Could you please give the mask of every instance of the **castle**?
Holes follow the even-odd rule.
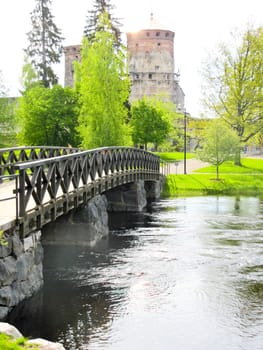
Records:
[[[145,96],[161,96],[165,99],[174,103],[182,109],[184,108],[184,94],[182,89],[179,84],[179,75],[174,72],[174,32],[167,29],[154,19],[152,14],[148,28],[133,32],[126,33],[127,39],[127,45],[129,72],[131,83],[131,87],[130,102],[139,99]],[[73,86],[74,76],[73,61],[80,61],[80,45],[68,46],[64,48],[65,60],[65,86]]]

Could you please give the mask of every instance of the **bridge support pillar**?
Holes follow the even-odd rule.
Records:
[[[108,203],[108,211],[118,212],[119,211],[142,211],[147,205],[146,193],[143,180],[139,180],[139,181],[131,183],[126,184],[118,187],[112,190],[106,192],[106,195]]]
[[[145,181],[145,184],[146,196],[148,200],[155,200],[160,198],[162,192],[163,186],[163,182],[160,180],[156,181]]]
[[[89,200],[87,204],[71,211],[67,214],[60,217],[54,222],[52,222],[43,227],[43,244],[54,244],[76,245],[80,244],[82,245],[93,246],[103,238],[108,236],[109,230],[108,223],[107,202],[105,196],[99,195]]]

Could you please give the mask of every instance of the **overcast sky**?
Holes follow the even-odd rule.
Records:
[[[181,71],[181,84],[186,96],[186,108],[193,116],[198,116],[202,110],[199,103],[201,98],[200,87],[200,79],[201,62],[206,56],[206,51],[210,50],[220,42],[228,39],[231,31],[236,28],[244,29],[249,22],[258,25],[263,25],[263,0],[147,0],[111,0],[116,6],[115,14],[122,19],[123,31],[131,31],[146,28],[152,11],[157,20],[175,32],[175,71]],[[27,40],[26,33],[31,29],[30,18],[30,12],[34,9],[36,0],[2,0],[0,15],[0,45],[1,49],[0,60],[0,69],[3,73],[5,84],[9,89],[11,95],[18,95],[19,79],[23,62],[23,48],[27,48]],[[52,0],[52,12],[55,17],[54,21],[61,30],[65,38],[64,45],[79,44],[82,37],[87,11],[92,8],[92,0]],[[62,84],[64,80],[64,59],[57,70]]]

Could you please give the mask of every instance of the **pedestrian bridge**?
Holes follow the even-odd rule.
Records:
[[[135,148],[119,147],[106,147],[89,150],[83,150],[66,147],[51,147],[37,146],[35,147],[18,147],[0,150],[0,230],[5,231],[17,229],[22,239],[33,231],[39,229],[49,222],[77,207],[84,204],[93,197],[104,192],[122,185],[140,180],[151,181],[161,180],[165,173],[165,168],[160,166],[160,161],[159,157],[147,151]]]

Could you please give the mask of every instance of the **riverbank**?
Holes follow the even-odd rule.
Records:
[[[228,163],[220,167],[220,177],[218,181],[216,177],[215,169],[207,164],[194,159],[188,159],[186,165],[187,175],[183,174],[184,170],[184,165],[181,160],[177,165],[173,164],[170,169],[170,173],[167,177],[163,194],[164,197],[185,195],[215,194],[230,195],[263,195],[263,159],[249,159],[251,158],[242,160],[244,164],[241,168]]]

